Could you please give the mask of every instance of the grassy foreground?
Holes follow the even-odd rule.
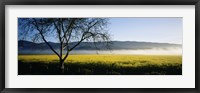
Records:
[[[69,55],[68,59],[65,62],[65,73],[63,74],[70,75],[181,75],[182,73],[182,56],[174,55]],[[59,61],[57,56],[55,55],[19,55],[18,58],[18,74],[21,75],[60,75],[59,70]]]

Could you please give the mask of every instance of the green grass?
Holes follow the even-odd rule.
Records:
[[[182,56],[178,55],[69,55],[69,56],[65,62],[65,73],[61,73],[63,74],[70,75],[119,75],[117,74],[124,75],[152,75],[156,74],[161,75],[181,75],[182,73]],[[18,70],[19,74],[34,74],[38,75],[42,74],[53,75],[62,74],[58,72],[59,68],[59,61],[57,56],[55,55],[19,55],[18,58],[19,69]]]

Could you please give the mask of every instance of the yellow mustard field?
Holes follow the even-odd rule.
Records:
[[[123,66],[137,66],[151,64],[159,65],[168,64],[182,64],[182,56],[178,55],[69,55],[67,59],[65,62],[73,63],[77,62],[78,63],[109,63],[107,64],[114,63]],[[58,57],[55,55],[19,55],[18,58],[21,62],[55,62],[59,62]]]

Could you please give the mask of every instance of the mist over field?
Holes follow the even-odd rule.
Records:
[[[75,50],[70,53],[71,54],[134,54],[138,55],[136,54],[145,55],[181,55],[182,53],[182,49],[180,48],[171,48],[165,49],[159,48],[155,48],[153,49],[146,49],[130,50]],[[55,54],[50,50],[33,50],[35,51],[29,50],[24,50],[26,51],[21,50],[20,52],[19,50],[19,54]]]
[[[147,55],[181,55],[182,53],[182,49],[180,48],[175,48],[163,49],[156,48],[152,49],[146,49],[130,50],[112,50],[108,51],[102,50],[98,51],[92,50],[78,50],[72,51],[71,55],[72,54],[134,54],[138,55],[136,54]]]

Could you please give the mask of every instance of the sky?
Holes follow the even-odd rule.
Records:
[[[109,31],[111,34],[113,40],[122,41],[141,41],[150,42],[169,43],[182,44],[182,34],[183,30],[182,23],[182,18],[178,18],[172,17],[174,18],[110,18],[110,22]]]
[[[108,32],[111,34],[111,39],[114,41],[135,41],[150,42],[167,43],[182,44],[182,34],[183,30],[182,23],[182,18],[174,17],[169,18],[165,17],[156,17],[152,18],[142,17],[135,17],[131,18],[109,18]],[[51,36],[48,41],[54,42],[57,42],[57,40],[55,41],[55,38],[51,38]],[[18,30],[20,30],[19,28]]]

